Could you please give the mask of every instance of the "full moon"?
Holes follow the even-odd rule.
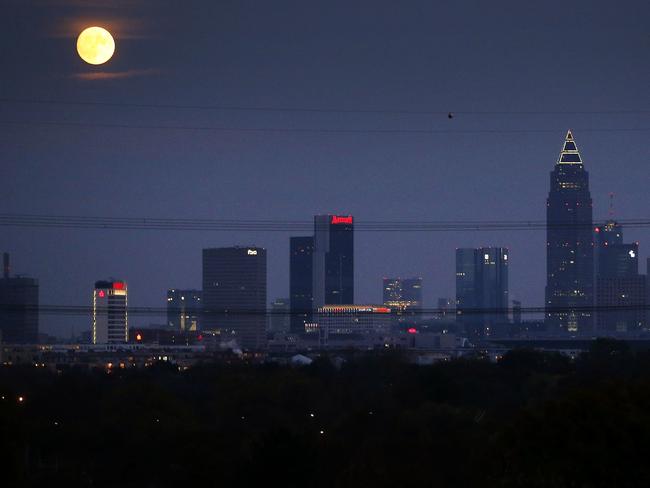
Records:
[[[85,29],[81,32],[77,40],[77,50],[80,57],[89,64],[98,65],[105,63],[113,56],[115,49],[115,43],[113,38],[107,30],[101,27],[93,26]]]

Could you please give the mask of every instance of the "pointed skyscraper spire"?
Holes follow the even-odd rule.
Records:
[[[577,147],[574,140],[571,130],[569,129],[566,135],[564,144],[558,160],[556,164],[583,164]]]

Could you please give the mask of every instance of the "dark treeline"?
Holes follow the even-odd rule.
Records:
[[[561,356],[530,351],[512,351],[496,364],[481,360],[459,360],[427,367],[411,365],[397,355],[363,355],[335,367],[327,357],[300,368],[274,365],[220,364],[203,365],[181,372],[169,365],[136,370],[50,372],[40,368],[6,367],[0,369],[0,437],[3,486],[160,487],[172,486],[429,487],[623,487],[650,486],[650,466],[646,459],[650,440],[650,352],[635,353],[613,341],[597,341],[591,351],[574,361]]]

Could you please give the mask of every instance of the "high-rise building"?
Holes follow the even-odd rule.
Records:
[[[22,276],[11,276],[9,254],[3,253],[3,274],[0,280],[0,335],[4,343],[37,343],[39,331],[39,287],[38,280]]]
[[[290,307],[291,311],[290,322],[290,329],[293,334],[302,334],[305,330],[305,323],[310,323],[312,319],[313,301],[313,275],[312,271],[313,267],[313,261],[314,239],[311,235],[304,237],[290,237]]]
[[[353,219],[351,215],[346,216],[330,215],[318,215],[314,217],[315,226],[313,258],[313,307],[317,308],[327,305],[354,304],[354,244]]]
[[[499,247],[475,248],[462,248],[456,250],[456,319],[470,336],[479,337],[489,335],[494,325],[508,322],[508,289],[508,264],[509,254],[506,248]]]
[[[279,334],[287,334],[290,330],[290,302],[288,298],[276,298],[271,304],[271,306],[268,323],[269,325],[268,329],[270,333]]]
[[[646,277],[638,273],[638,243],[623,244],[623,229],[617,222],[610,220],[603,225],[595,227],[596,257],[596,330],[598,334],[618,333],[640,331],[646,324],[646,313],[644,309],[646,298]]]
[[[124,281],[110,280],[105,281],[96,281],[93,292],[93,309],[92,344],[118,344],[128,342],[128,338],[127,285]]]
[[[195,331],[200,330],[200,317],[202,309],[202,291],[193,289],[184,290],[174,289],[167,290],[167,324],[173,331]]]
[[[556,332],[589,333],[593,327],[594,279],[594,246],[592,232],[592,200],[590,195],[588,175],[570,129],[568,130],[559,158],[550,176],[550,189],[547,201],[547,283],[545,293],[547,326]]]
[[[623,229],[617,222],[610,220],[603,225],[595,226],[595,260],[596,266],[595,271],[596,277],[613,277],[634,276],[638,275],[638,243],[623,244]]]
[[[235,339],[240,347],[250,350],[258,350],[266,348],[267,265],[265,249],[257,247],[227,247],[203,249],[203,306],[202,329],[218,332],[223,342],[228,342]]]
[[[383,278],[383,304],[399,314],[407,313],[419,315],[422,309],[422,278]]]

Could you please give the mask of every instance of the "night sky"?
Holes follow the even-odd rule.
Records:
[[[650,128],[649,1],[497,2],[367,1],[164,1],[0,0],[0,213],[225,219],[309,220],[317,213],[351,213],[359,220],[544,220],[549,178],[568,127],[572,129],[590,177],[595,219],[607,218],[610,191],[615,193],[615,216],[621,219],[649,218],[648,192],[650,188],[648,131],[620,130]],[[289,232],[190,232],[0,228],[0,250],[11,252],[14,271],[40,278],[42,304],[90,305],[93,281],[113,276],[129,281],[129,305],[163,307],[166,288],[201,287],[201,248],[251,243],[268,249],[269,300],[288,295]],[[436,233],[356,232],[356,302],[381,302],[381,276],[423,276],[425,307],[436,307],[436,298],[454,296],[454,248],[484,245],[510,246],[510,292],[526,306],[542,306],[545,280],[545,233],[538,231]],[[78,33],[90,24],[104,26],[116,37],[116,54],[106,65],[91,67],[78,57],[75,46]],[[15,100],[48,100],[137,104],[341,109],[336,113],[116,107],[66,104],[19,103]],[[360,132],[269,132],[176,130],[37,125],[46,121],[141,126],[350,129]],[[90,326],[89,319],[41,316],[41,331],[67,336]],[[650,247],[650,229],[627,229],[625,241],[640,240],[643,263]],[[371,133],[367,129],[425,129],[435,133]],[[165,321],[162,317],[132,319],[131,325]],[[394,110],[440,112],[429,114],[395,114]],[[379,113],[348,113],[354,110],[388,111]]]

